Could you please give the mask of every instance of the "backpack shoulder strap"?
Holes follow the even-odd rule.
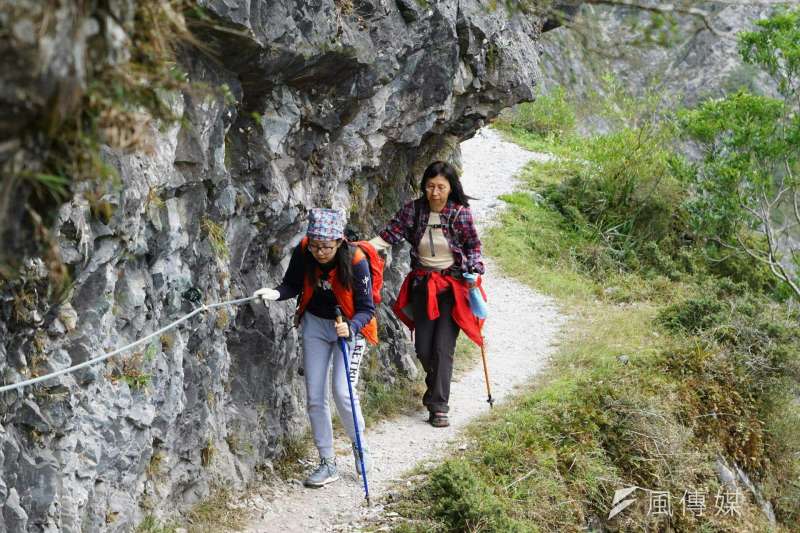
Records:
[[[421,198],[413,200],[414,208],[414,214],[412,230],[412,236],[416,234],[419,226],[419,221],[421,209]]]
[[[458,208],[456,209],[455,213],[452,217],[452,219],[449,223],[450,226],[453,227],[458,218],[459,215],[465,206],[458,204]]]
[[[381,289],[383,285],[383,271],[385,264],[383,260],[373,245],[367,241],[358,241],[354,243],[358,248],[357,253],[363,257],[366,257],[369,268],[372,287],[373,301],[376,305],[382,302],[381,293]]]
[[[362,248],[361,241],[356,242],[349,242],[348,245],[353,245],[355,249],[353,250],[352,264],[354,265],[358,263],[363,260],[366,256]]]

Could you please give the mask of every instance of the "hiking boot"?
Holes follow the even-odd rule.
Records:
[[[365,468],[368,474],[371,470],[371,458],[369,453],[369,449],[362,441],[363,459]],[[362,474],[361,468],[361,464],[358,451],[358,447],[355,441],[352,445],[355,464],[357,474],[360,475]]]
[[[334,458],[324,458],[323,456],[317,469],[309,475],[304,482],[304,486],[316,488],[322,487],[339,479],[339,478]]]
[[[428,421],[428,423],[434,427],[440,428],[449,427],[449,422],[448,417],[446,413],[436,412],[431,412]]]

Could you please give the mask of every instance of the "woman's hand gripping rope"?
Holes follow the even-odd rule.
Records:
[[[257,297],[261,297],[264,304],[267,305],[269,301],[276,301],[280,296],[280,292],[274,289],[270,288],[262,288],[257,290],[253,294],[253,298]]]

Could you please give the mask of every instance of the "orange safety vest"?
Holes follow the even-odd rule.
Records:
[[[342,285],[334,268],[330,273],[332,289],[336,300],[346,318],[351,319],[355,313],[355,309],[352,289],[347,288]],[[312,298],[314,289],[307,276],[304,275],[304,286],[301,294],[296,313],[296,321],[298,321],[304,312]],[[374,345],[378,345],[378,331],[376,318],[373,316],[367,324],[361,329],[361,333],[367,341]],[[366,255],[357,246],[351,263],[354,265],[365,259]],[[305,236],[301,242],[302,250],[305,251],[308,244],[308,238]],[[317,272],[318,279],[321,274],[321,270],[318,267]]]

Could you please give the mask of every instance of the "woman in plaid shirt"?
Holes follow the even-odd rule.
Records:
[[[394,244],[405,240],[411,244],[411,271],[405,279],[393,309],[398,316],[415,334],[415,351],[426,373],[426,391],[422,400],[430,414],[429,423],[436,427],[448,427],[449,398],[455,345],[460,329],[479,345],[483,342],[481,334],[482,320],[477,319],[469,309],[468,289],[475,284],[480,285],[480,278],[474,281],[465,280],[463,274],[484,274],[484,267],[481,257],[481,245],[469,206],[470,197],[465,194],[455,168],[446,162],[436,161],[428,166],[422,176],[420,187],[425,195],[405,204],[371,242],[379,251],[386,251]]]

